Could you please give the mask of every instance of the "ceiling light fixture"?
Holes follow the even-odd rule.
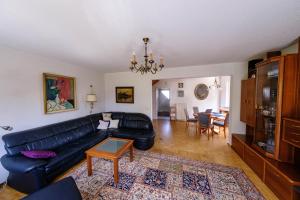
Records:
[[[153,74],[155,74],[159,71],[161,71],[164,67],[163,61],[164,63],[163,57],[160,56],[160,61],[158,67],[157,64],[154,60],[153,56],[153,52],[148,55],[147,49],[147,45],[149,41],[149,38],[143,38],[143,39],[145,46],[144,64],[138,64],[136,57],[136,54],[133,52],[131,60],[131,65],[129,68],[132,72],[136,72],[136,73],[140,72],[142,75],[147,73],[150,72]]]
[[[221,89],[221,83],[220,85],[217,81],[217,79],[216,76],[213,84],[209,86],[209,89]]]

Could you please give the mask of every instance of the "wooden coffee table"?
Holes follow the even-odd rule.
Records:
[[[114,169],[114,181],[116,185],[118,182],[118,160],[126,151],[130,151],[130,162],[134,161],[133,160],[133,144],[134,140],[117,138],[109,137],[100,143],[85,152],[87,157],[87,162],[88,176],[92,176],[92,157],[96,157],[100,158],[109,159],[113,161]]]

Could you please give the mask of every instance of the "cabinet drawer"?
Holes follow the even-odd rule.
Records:
[[[288,127],[295,130],[296,131],[300,132],[300,121],[289,120],[287,119],[285,120],[284,121],[285,127]]]
[[[284,120],[283,134],[283,140],[289,143],[294,145],[295,146],[300,147],[300,123],[295,121]]]
[[[279,174],[277,170],[270,165],[271,164],[266,163],[265,178],[265,182],[268,187],[276,194],[279,199],[284,200],[291,200],[293,195],[293,188],[287,180],[280,174]]]
[[[244,159],[244,144],[234,136],[232,138],[232,147],[241,158]]]
[[[244,153],[244,160],[252,169],[261,179],[263,179],[264,171],[264,162],[263,158],[262,158],[249,147],[246,145],[245,144]]]

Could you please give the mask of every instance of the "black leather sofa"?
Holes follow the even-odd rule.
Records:
[[[104,131],[100,131],[100,132],[107,133],[109,136],[122,138],[133,139],[135,148],[142,150],[146,150],[152,147],[154,143],[155,134],[153,128],[151,120],[146,115],[139,113],[128,113],[116,112],[112,112],[112,119],[118,119],[119,121],[119,128],[117,129],[109,129]],[[98,127],[96,126],[100,123],[97,122],[101,119],[102,121],[102,113],[98,113],[100,114],[94,114],[89,116],[92,122],[94,127]]]
[[[151,148],[154,143],[155,134],[153,128],[151,120],[146,115],[139,113],[134,113],[112,112],[112,119],[120,119],[118,129],[98,130],[97,127],[101,118],[102,120],[102,113],[95,114],[80,118],[32,129],[5,135],[2,138],[7,154],[1,158],[1,162],[5,169],[9,170],[8,185],[24,193],[31,193],[47,185],[54,180],[57,176],[85,158],[85,151],[105,139],[109,136],[124,138],[134,139],[134,146],[139,149],[144,150]],[[56,152],[57,156],[50,159],[35,159],[27,158],[19,153],[25,150],[52,150]]]
[[[67,177],[52,184],[21,199],[22,200],[82,200],[82,197],[74,180],[72,177]]]

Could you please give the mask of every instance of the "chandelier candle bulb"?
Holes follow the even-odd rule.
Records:
[[[160,65],[163,65],[163,61],[164,61],[162,56],[161,58],[160,56]]]
[[[149,55],[150,60],[153,60],[153,53],[150,53],[150,57]]]
[[[134,51],[132,54],[132,61],[135,62],[136,62],[136,55]]]

